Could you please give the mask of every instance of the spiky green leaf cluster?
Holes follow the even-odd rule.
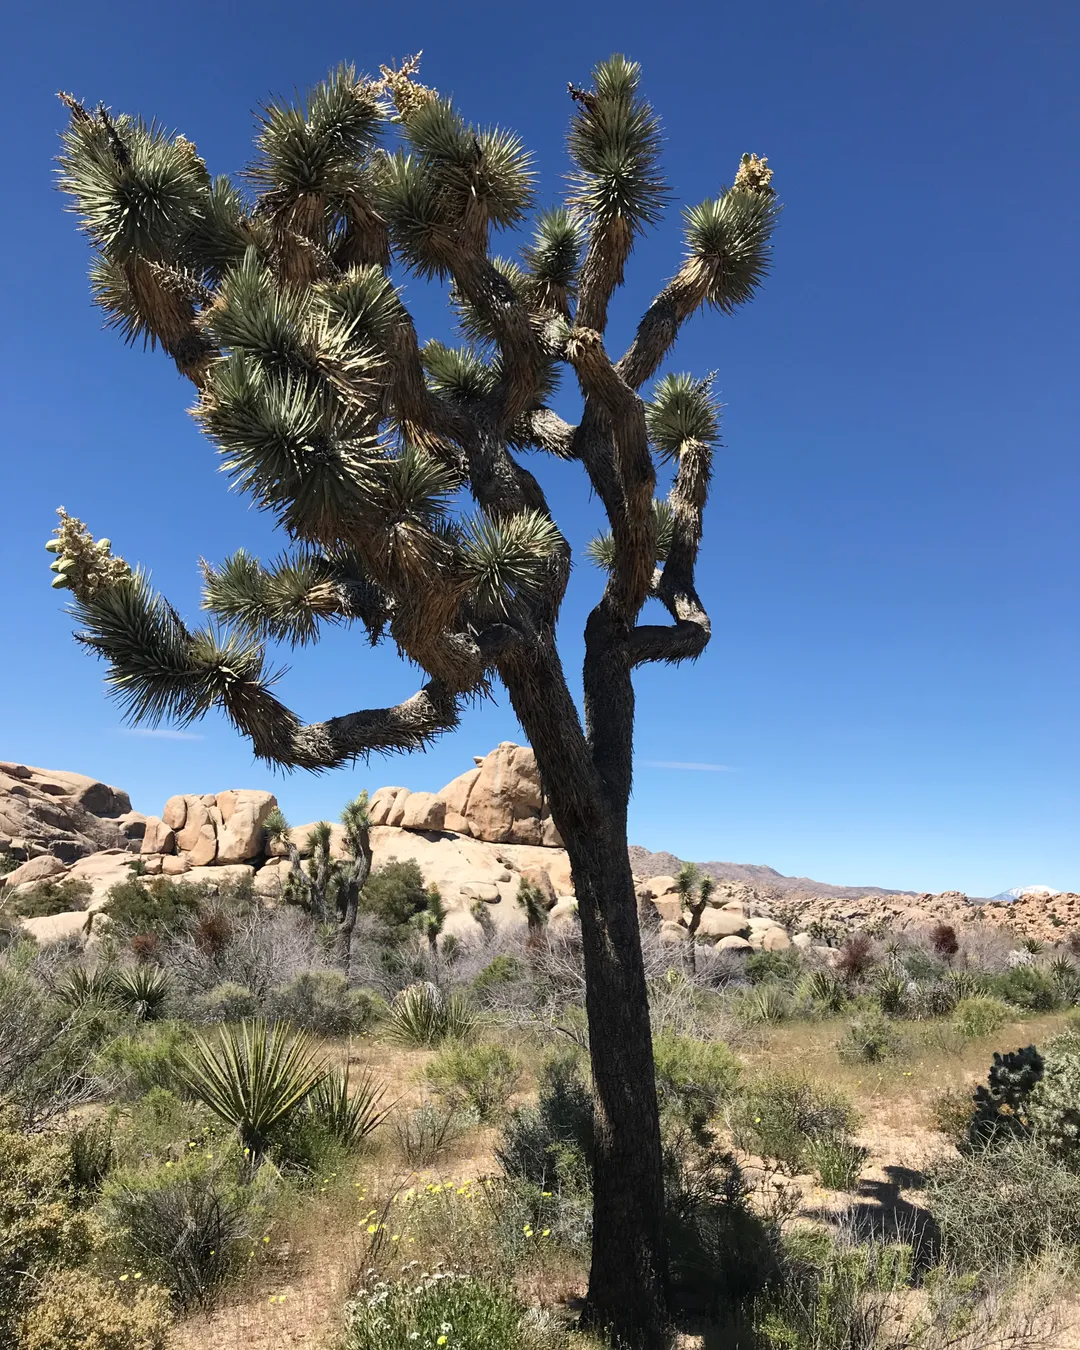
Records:
[[[542,583],[545,565],[560,543],[559,531],[548,516],[538,511],[528,511],[502,520],[480,515],[465,528],[461,550],[462,568],[469,580],[469,593],[477,614],[486,617],[502,617],[511,614],[519,603],[533,595]]]
[[[530,284],[529,293],[535,306],[542,309],[550,308],[569,314],[569,302],[576,297],[577,277],[585,237],[582,222],[567,208],[553,208],[540,213],[536,219],[532,241],[521,252]]]
[[[725,313],[752,299],[768,273],[771,261],[771,235],[780,211],[774,193],[735,188],[684,211],[688,255],[709,267],[710,281],[706,297],[709,303]]]
[[[662,499],[653,499],[652,506],[653,535],[656,547],[656,562],[665,560],[671,545],[673,525],[673,512],[669,503]],[[616,560],[616,545],[611,532],[603,532],[592,540],[586,547],[586,554],[594,564],[604,570],[611,570]]]
[[[225,622],[234,624],[254,638],[286,641],[295,646],[304,646],[317,640],[321,622],[338,618],[338,603],[334,588],[338,578],[337,570],[327,558],[308,552],[282,556],[268,567],[241,548],[217,567],[203,563],[203,607]]]
[[[699,380],[688,374],[669,374],[656,383],[651,401],[646,404],[646,423],[651,444],[663,461],[676,459],[687,444],[715,445],[719,435],[719,406],[712,394],[710,380]]]
[[[303,201],[307,210],[341,210],[349,195],[362,185],[362,167],[377,142],[381,118],[375,93],[370,83],[356,78],[355,67],[343,64],[297,105],[277,100],[264,107],[257,142],[257,156],[246,175],[278,210]]]
[[[577,110],[570,129],[569,151],[577,167],[571,204],[601,225],[620,219],[635,233],[659,221],[668,193],[660,168],[661,138],[659,120],[649,104],[639,94],[641,67],[618,54],[594,68],[594,91],[576,91]]]
[[[497,372],[486,360],[470,347],[449,347],[436,340],[430,340],[423,349],[422,356],[429,385],[433,390],[459,403],[470,403],[484,399],[492,393],[497,380]]]
[[[379,170],[377,204],[390,223],[393,240],[402,257],[422,276],[447,275],[460,255],[484,256],[490,227],[503,228],[519,224],[532,201],[533,177],[531,158],[516,135],[499,129],[478,129],[467,124],[449,100],[436,97],[419,102],[401,122],[410,150],[389,156]]]

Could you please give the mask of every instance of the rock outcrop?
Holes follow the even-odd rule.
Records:
[[[118,848],[137,852],[144,831],[145,817],[132,810],[128,794],[96,779],[71,772],[48,770],[11,762],[0,762],[0,853],[13,855],[20,863],[48,854],[66,864],[103,849]]]

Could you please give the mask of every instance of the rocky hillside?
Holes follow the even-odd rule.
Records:
[[[719,880],[742,882],[759,890],[800,899],[822,897],[855,900],[865,896],[902,896],[916,893],[872,887],[852,887],[834,886],[807,878],[786,876],[767,866],[713,861],[699,864],[700,870]],[[629,850],[632,867],[636,876],[643,878],[674,874],[682,865],[682,861],[669,852],[651,852],[640,846],[632,845]]]
[[[0,859],[6,859],[0,907],[44,881],[68,879],[86,882],[91,895],[83,911],[22,919],[23,926],[42,942],[101,930],[109,888],[132,875],[136,854],[139,875],[219,884],[224,879],[250,879],[256,893],[272,904],[279,899],[290,865],[284,845],[266,840],[265,821],[278,802],[270,792],[246,789],[171,796],[157,817],[135,813],[125,792],[79,774],[0,762]],[[577,922],[569,860],[548,809],[532,749],[505,741],[436,793],[385,786],[371,796],[372,846],[376,867],[392,859],[417,861],[427,884],[438,885],[450,913],[444,931],[464,940],[481,940],[490,929],[523,930],[527,919],[516,898],[523,878],[543,892],[555,927]],[[698,931],[701,939],[730,950],[779,950],[789,945],[816,946],[856,929],[880,930],[983,919],[1012,928],[1017,934],[1055,943],[1080,930],[1080,896],[1030,894],[1013,903],[975,905],[956,891],[935,896],[868,888],[839,887],[783,875],[768,867],[713,862],[701,866],[719,881]],[[685,942],[688,928],[673,879],[682,863],[673,854],[630,849],[642,912],[666,943]],[[292,827],[302,858],[313,822]],[[334,849],[341,849],[341,830],[334,826]]]

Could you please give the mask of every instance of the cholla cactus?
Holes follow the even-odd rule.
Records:
[[[994,1054],[987,1084],[978,1086],[974,1094],[974,1109],[967,1136],[967,1147],[984,1148],[1012,1139],[1029,1137],[1032,1132],[1032,1123],[1029,1112],[1031,1097],[1043,1077],[1046,1062],[1033,1044],[1013,1052]]]
[[[219,708],[269,763],[321,772],[378,752],[419,749],[457,725],[463,706],[501,680],[534,750],[554,819],[571,855],[590,995],[590,1050],[599,1110],[590,1316],[629,1344],[658,1344],[663,1336],[664,1257],[662,1171],[646,992],[625,830],[632,771],[634,671],[646,663],[675,664],[701,655],[711,633],[695,574],[720,415],[710,381],[666,369],[684,323],[706,306],[726,314],[752,299],[767,274],[777,203],[766,161],[744,156],[731,187],[684,213],[684,257],[650,303],[623,355],[608,351],[608,312],[638,238],[659,220],[670,194],[660,169],[661,131],[635,63],[617,55],[595,67],[589,87],[570,89],[573,183],[566,199],[538,211],[533,160],[514,133],[468,123],[450,100],[419,82],[415,57],[371,80],[342,65],[302,101],[268,103],[259,118],[254,159],[239,182],[212,176],[193,144],[137,117],[89,110],[68,94],[60,179],[93,249],[92,295],[124,338],[161,348],[196,388],[195,415],[232,482],[284,530],[287,551],[268,563],[241,551],[203,570],[208,626],[190,627],[140,570],[129,570],[86,534],[59,555],[83,642],[107,661],[110,688],[133,719],[187,722]],[[422,689],[399,703],[306,724],[278,698],[265,644],[312,644],[332,625],[360,627],[372,643],[386,639],[425,676]],[[590,553],[602,568],[602,591],[586,627],[583,713],[576,706],[558,655],[557,625],[570,571],[570,548],[525,457],[535,452],[583,470],[607,520]],[[399,279],[446,282],[461,334],[458,345],[419,340]],[[566,422],[550,405],[564,373],[582,394],[580,419]],[[527,226],[532,232],[511,257],[493,252],[493,234]],[[668,611],[664,624],[639,621],[649,598]],[[658,466],[670,484],[657,499]]]

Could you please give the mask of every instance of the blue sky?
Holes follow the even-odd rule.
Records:
[[[335,813],[358,788],[392,782],[435,790],[501,739],[521,739],[504,697],[469,711],[460,730],[423,757],[379,761],[323,778],[273,777],[223,723],[206,721],[181,738],[126,733],[102,690],[100,668],[74,646],[41,549],[61,503],[154,572],[155,581],[190,618],[198,609],[197,557],[277,548],[266,521],[230,492],[187,413],[193,394],[163,358],[123,347],[87,301],[86,250],[50,181],[62,89],[160,120],[193,138],[214,172],[236,172],[249,154],[253,108],[266,96],[308,86],[344,57],[364,69],[424,48],[423,79],[455,97],[469,118],[514,126],[537,154],[542,200],[555,200],[565,168],[566,82],[584,83],[593,62],[618,49],[644,62],[646,89],[665,121],[667,170],[679,205],[716,193],[746,149],[769,156],[786,207],[766,292],[733,319],[708,314],[692,323],[670,368],[716,372],[726,414],[700,576],[716,637],[697,667],[641,675],[632,840],[690,857],[757,862],[835,882],[988,894],[1026,882],[1080,890],[1077,580],[1077,145],[1080,11],[1068,0],[1032,4],[763,0],[754,5],[685,4],[386,5],[250,3],[89,7],[59,0],[7,12],[6,209],[0,214],[6,322],[0,326],[4,448],[1,472],[4,660],[0,661],[0,757],[77,770],[126,786],[140,810],[156,811],[171,792],[271,785],[294,821]],[[416,674],[341,632],[314,651],[290,656],[285,696],[308,719],[398,700],[416,688]],[[615,349],[678,261],[676,210],[638,249],[608,344]],[[574,467],[539,464],[560,524],[579,549],[598,519]],[[580,667],[580,628],[599,581],[582,560],[564,614],[567,668]],[[411,282],[407,296],[425,333],[445,331],[440,297]]]

